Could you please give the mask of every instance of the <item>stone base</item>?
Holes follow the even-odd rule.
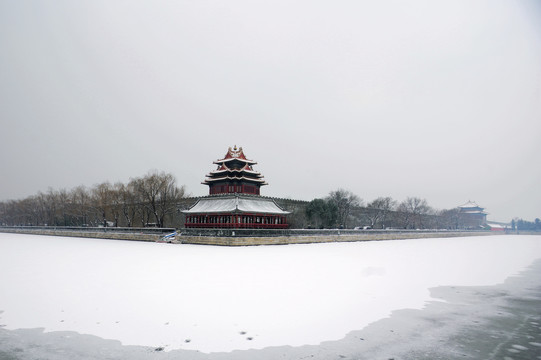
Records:
[[[268,245],[304,244],[313,243],[344,242],[393,240],[427,238],[461,237],[468,236],[495,235],[494,233],[488,232],[426,232],[393,233],[385,233],[334,235],[323,235],[303,236],[299,235],[285,236],[261,237],[223,237],[201,236],[177,236],[176,240],[184,244],[212,245],[221,246],[245,246]]]

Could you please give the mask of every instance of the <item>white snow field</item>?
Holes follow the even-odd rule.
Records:
[[[541,256],[541,236],[505,235],[455,238],[251,247],[220,247],[41,236],[0,233],[0,312],[0,322],[6,329],[27,328],[43,328],[47,331],[73,331],[121,341],[124,345],[143,345],[173,349],[196,349],[205,353],[284,345],[298,346],[343,338],[349,331],[361,329],[370,323],[389,316],[393,310],[408,308],[420,309],[431,300],[428,288],[447,285],[480,286],[502,283],[507,277],[517,274]]]

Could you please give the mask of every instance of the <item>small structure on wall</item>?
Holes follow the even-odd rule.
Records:
[[[481,207],[474,202],[468,200],[468,202],[458,207],[459,209],[459,220],[463,228],[470,229],[482,228],[486,225],[487,221],[486,220],[487,214],[482,207]]]
[[[269,229],[283,229],[288,228],[286,215],[290,213],[278,206],[273,199],[260,196],[260,190],[261,186],[267,185],[261,174],[253,169],[253,165],[258,164],[254,161],[247,159],[242,149],[235,147],[229,148],[224,158],[214,161],[217,166],[216,170],[210,172],[202,183],[209,186],[209,196],[200,198],[190,209],[182,211],[186,216],[185,228],[230,228]]]

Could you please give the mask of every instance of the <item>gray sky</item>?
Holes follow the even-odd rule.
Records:
[[[209,189],[200,183],[229,146],[241,145],[270,184],[262,190],[264,195],[312,200],[340,187],[352,191],[367,201],[386,195],[401,201],[408,196],[423,197],[435,208],[452,208],[472,199],[488,210],[490,219],[506,221],[516,216],[531,220],[541,215],[541,2],[536,0],[356,1],[42,1],[0,0],[0,200],[19,199],[45,190],[128,180],[155,169],[173,173],[192,195],[206,195]]]

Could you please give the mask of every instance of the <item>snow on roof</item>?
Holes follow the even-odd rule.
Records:
[[[213,163],[218,165],[224,163],[234,161],[238,161],[246,163],[253,165],[258,164],[255,161],[246,159],[238,158],[234,157],[236,158],[232,158],[220,159],[213,162]]]
[[[239,176],[235,174],[233,176],[225,175],[226,176],[216,177],[209,177],[208,175],[204,182],[209,181],[213,181],[232,180],[246,180],[254,182],[258,182],[265,183],[264,177],[263,176],[255,177],[249,177],[242,175]]]
[[[484,209],[482,208],[474,202],[470,201],[468,201],[468,202],[464,204],[459,206],[459,208],[479,208]]]
[[[216,170],[209,173],[211,174],[217,174],[227,172],[235,172],[240,173],[244,171],[244,172],[251,173],[256,175],[260,175],[260,173],[256,171],[253,170],[249,164],[245,164],[241,169],[229,169],[225,163]]]
[[[490,227],[490,228],[494,230],[495,229],[506,230],[504,229],[509,229],[512,227],[508,224],[504,224],[498,223],[487,222],[487,224],[486,225]]]
[[[505,223],[493,221],[487,221],[486,225],[493,227],[503,227],[503,228],[507,227],[511,227],[511,224],[509,223]]]
[[[237,160],[250,164],[257,164],[255,161],[247,159],[245,155],[244,154],[242,147],[237,148],[236,144],[233,149],[229,147],[227,152],[223,159],[216,160],[214,163],[216,164],[220,164],[231,161]]]
[[[281,209],[272,199],[257,198],[236,196],[217,198],[214,197],[202,198],[190,209],[183,211],[184,214],[203,213],[230,213],[234,212],[253,213],[278,214],[285,215],[291,213]]]
[[[243,198],[239,198],[239,202],[238,209],[241,211],[251,213],[263,213],[284,214],[289,214],[290,212],[282,210],[273,200],[257,199]]]
[[[462,214],[480,214],[487,215],[489,214],[481,210],[464,210],[466,211],[461,211]]]
[[[227,180],[244,180],[254,182],[258,182],[262,184],[260,185],[267,185],[267,184],[263,178],[264,177],[256,178],[249,178],[244,176],[238,177],[222,176],[224,177],[216,178],[207,177],[204,182],[201,183],[206,184],[210,182],[211,182]]]

